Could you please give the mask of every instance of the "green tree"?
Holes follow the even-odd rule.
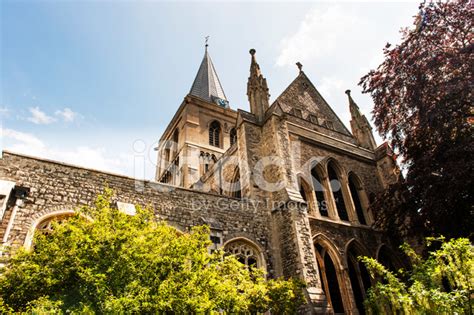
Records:
[[[21,250],[14,255],[0,275],[0,309],[4,312],[24,311],[40,313],[129,313],[205,313],[221,311],[229,313],[253,313],[273,310],[279,313],[293,313],[304,301],[301,282],[296,280],[265,280],[264,272],[259,269],[249,270],[234,257],[221,251],[209,253],[209,229],[205,226],[191,228],[190,233],[183,233],[162,222],[155,222],[153,211],[137,207],[137,215],[131,216],[122,213],[111,206],[112,191],[106,189],[105,194],[98,197],[94,207],[83,207],[73,216],[63,223],[54,222],[52,232],[47,235],[40,233],[35,234],[33,251]]]
[[[441,242],[441,248],[430,252],[428,257],[425,261],[411,248],[406,244],[401,247],[411,259],[413,268],[409,273],[399,269],[397,274],[390,271],[373,258],[365,257],[361,258],[367,267],[372,276],[381,280],[368,291],[365,303],[368,314],[473,314],[473,301],[471,297],[474,292],[474,247],[467,238],[452,239],[446,242],[443,238],[427,238],[427,245],[431,246],[432,241]]]

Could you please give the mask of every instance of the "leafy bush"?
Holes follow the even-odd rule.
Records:
[[[474,247],[467,238],[452,239],[446,242],[444,238],[427,238],[428,246],[434,241],[442,243],[440,249],[430,252],[428,257],[425,261],[411,248],[406,244],[401,247],[411,259],[413,268],[410,272],[401,270],[396,274],[388,270],[375,259],[363,256],[362,260],[373,277],[378,277],[382,280],[370,289],[365,302],[366,308],[370,314],[390,313],[395,314],[472,314],[473,301],[471,297],[474,292]],[[399,278],[409,279],[404,282]]]
[[[137,214],[130,217],[111,206],[112,191],[106,189],[105,194],[98,196],[94,207],[84,207],[63,223],[53,223],[53,229],[48,235],[37,233],[34,240],[34,250],[28,251],[22,249],[13,256],[0,275],[0,310],[4,313],[22,312],[57,314],[68,312],[93,314],[98,313],[200,313],[218,312],[235,313],[264,312],[271,309],[279,313],[294,313],[304,301],[301,282],[294,280],[274,280],[266,281],[264,271],[259,269],[249,270],[234,257],[221,251],[209,253],[209,230],[207,226],[193,227],[189,233],[182,233],[163,222],[156,222],[152,210],[136,207]]]

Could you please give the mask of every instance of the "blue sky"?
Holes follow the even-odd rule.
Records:
[[[77,1],[0,1],[0,109],[2,128],[1,148],[28,154],[138,177],[153,178],[155,157],[152,148],[190,88],[204,53],[204,37],[210,35],[210,53],[231,107],[248,110],[246,87],[250,57],[247,50],[255,47],[260,65],[269,85],[272,100],[276,98],[297,75],[295,63],[299,61],[304,65],[303,69],[346,125],[350,126],[345,90],[349,88],[364,113],[369,116],[373,105],[369,96],[361,94],[357,84],[361,76],[382,62],[382,49],[386,42],[396,43],[400,41],[399,29],[411,25],[418,6],[416,1],[394,2],[302,2],[298,3],[240,2]],[[150,156],[145,165],[146,169],[137,173],[134,167],[134,144],[137,140],[146,145]]]

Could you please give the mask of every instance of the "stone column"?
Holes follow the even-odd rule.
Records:
[[[272,223],[273,225],[275,246],[279,247],[279,268],[275,268],[282,274],[276,275],[288,278],[300,278],[307,284],[306,295],[308,303],[302,310],[305,314],[322,314],[327,313],[328,309],[327,301],[321,284],[316,258],[315,251],[312,240],[310,227],[305,204],[293,201],[290,201],[279,208],[272,210]]]

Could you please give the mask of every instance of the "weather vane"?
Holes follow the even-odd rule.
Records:
[[[205,47],[208,47],[208,41],[210,36],[205,36]]]

